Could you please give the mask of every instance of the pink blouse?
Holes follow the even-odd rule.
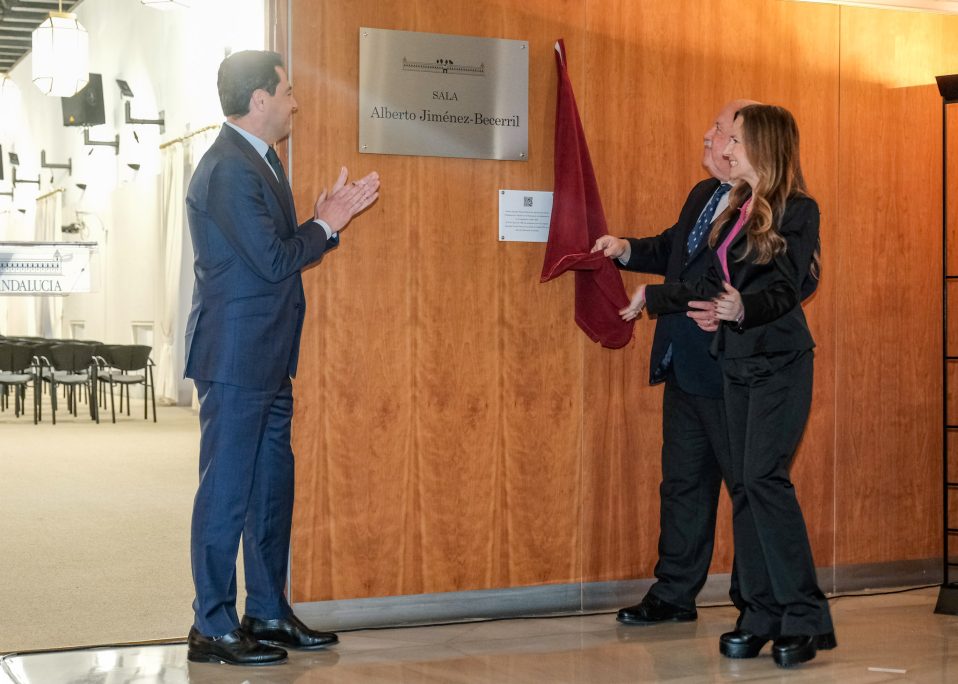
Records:
[[[730,276],[727,261],[727,255],[728,247],[740,232],[747,218],[748,210],[752,198],[749,198],[739,209],[739,217],[730,232],[717,249],[716,252],[722,266],[726,281],[730,281]]]

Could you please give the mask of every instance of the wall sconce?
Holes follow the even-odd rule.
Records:
[[[125,102],[125,123],[143,125],[158,125],[160,128],[160,134],[165,133],[165,112],[161,110],[158,119],[140,119],[132,117],[131,110],[131,101],[128,99]],[[121,79],[115,79],[123,98],[132,98],[134,95],[132,90],[127,82]],[[134,133],[138,143],[139,141],[138,136]]]
[[[119,156],[119,134],[116,135],[114,141],[103,141],[91,140],[89,134],[89,129],[84,127],[84,135],[83,139],[84,145],[91,146],[111,146],[115,148],[115,154]]]
[[[17,167],[13,167],[12,180],[13,188],[15,189],[17,185],[26,184],[36,184],[39,190],[40,182],[40,178],[39,173],[35,180],[31,179],[24,179],[18,178],[17,173]]]
[[[89,46],[89,37],[87,31],[77,20],[75,14],[63,12],[61,0],[59,12],[53,12],[32,32],[32,79],[37,88],[46,95],[65,97],[72,96],[85,86],[88,80]]]
[[[135,182],[138,178],[141,164],[137,162],[129,162],[125,165],[131,171],[127,177],[128,178],[123,179],[123,182]]]
[[[154,120],[132,118],[131,113],[131,102],[127,99],[125,102],[125,122],[129,124],[152,125],[158,125],[160,128],[160,134],[165,133],[165,113],[161,110],[159,113],[159,118]]]
[[[66,169],[68,174],[72,174],[72,158],[68,158],[68,162],[64,164],[60,163],[47,163],[45,155],[45,150],[41,150],[41,168],[58,169]]]

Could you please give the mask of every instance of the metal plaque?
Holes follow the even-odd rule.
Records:
[[[366,153],[514,160],[526,160],[528,156],[528,43],[524,41],[460,36],[367,28],[360,28],[359,123],[359,150]]]
[[[553,192],[546,191],[513,190],[499,189],[499,241],[547,242],[549,233],[553,203]]]

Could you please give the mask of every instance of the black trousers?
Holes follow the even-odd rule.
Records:
[[[723,475],[729,464],[728,440],[723,399],[698,396],[683,392],[671,374],[665,384],[663,407],[662,481],[660,485],[660,533],[658,547],[659,558],[654,570],[657,580],[648,592],[665,602],[688,609],[694,608],[696,597],[706,580],[713,552],[717,508]],[[740,605],[734,568],[730,593],[733,602]]]
[[[824,634],[833,630],[828,604],[818,585],[805,523],[789,473],[791,463],[807,422],[812,396],[813,352],[808,350],[723,360],[723,366],[731,461],[731,480],[735,553],[744,610],[740,622],[741,628],[764,637]]]

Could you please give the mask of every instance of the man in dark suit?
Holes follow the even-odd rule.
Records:
[[[649,625],[669,621],[692,621],[697,619],[695,600],[706,580],[714,544],[715,521],[723,470],[728,461],[728,438],[723,399],[723,382],[720,367],[709,351],[716,325],[712,302],[695,302],[695,311],[660,316],[657,321],[651,353],[650,384],[665,382],[663,401],[662,481],[660,485],[660,515],[659,558],[654,570],[656,581],[639,604],[620,609],[616,619],[625,624]],[[703,165],[712,177],[693,186],[675,225],[659,235],[641,239],[604,236],[597,241],[592,251],[601,250],[623,269],[663,275],[668,282],[697,279],[711,264],[707,241],[712,222],[728,205],[729,163],[722,155],[728,140],[736,110],[752,102],[738,99],[725,105],[705,135]],[[734,567],[730,595],[736,606],[740,604]]]
[[[299,226],[287,177],[272,145],[288,136],[296,104],[281,57],[274,52],[248,51],[232,54],[220,65],[217,84],[226,123],[192,176],[187,197],[187,210],[195,260],[195,287],[186,335],[186,376],[195,380],[200,402],[200,481],[194,504],[191,547],[196,617],[188,639],[188,659],[195,662],[222,662],[241,665],[276,663],[286,659],[286,648],[315,649],[337,642],[336,634],[313,631],[295,617],[285,595],[293,497],[294,466],[290,438],[293,403],[291,380],[296,370],[305,303],[300,271],[339,244],[339,231],[378,198],[379,179],[375,172],[347,186],[345,167],[331,191],[319,194],[311,218]],[[236,557],[242,536],[247,597],[242,623],[236,613]]]

